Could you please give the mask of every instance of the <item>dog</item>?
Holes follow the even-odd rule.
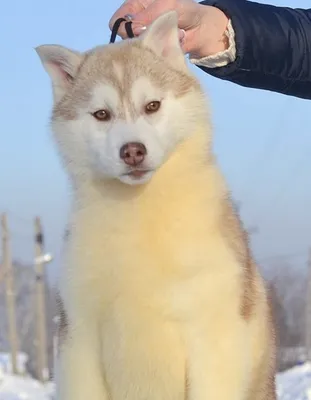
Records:
[[[61,321],[60,328],[60,344],[56,377],[58,400],[252,400],[275,400],[275,336],[266,287],[250,251],[247,234],[233,206],[229,191],[215,159],[212,149],[212,126],[208,102],[198,80],[190,71],[179,43],[177,13],[170,11],[156,19],[140,37],[98,47],[82,53],[57,45],[43,45],[35,48],[45,69],[51,78],[54,102],[51,119],[51,127],[62,162],[71,182],[72,210],[65,265],[62,269],[58,286]]]

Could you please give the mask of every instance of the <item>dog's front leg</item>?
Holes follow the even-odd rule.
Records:
[[[104,400],[108,399],[108,394],[105,387],[104,376],[101,365],[100,341],[96,326],[85,323],[81,326],[72,328],[68,330],[59,351],[59,356],[56,374],[56,400]]]
[[[248,364],[248,346],[242,334],[242,330],[228,327],[229,329],[219,331],[215,325],[207,330],[190,330],[188,338],[188,346],[187,381],[187,400],[245,400],[246,398],[250,370],[247,368]]]

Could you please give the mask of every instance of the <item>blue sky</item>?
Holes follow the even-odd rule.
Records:
[[[38,0],[9,0],[1,5],[0,41],[2,52],[0,67],[1,84],[0,99],[0,211],[8,211],[14,257],[26,262],[31,262],[33,255],[32,231],[34,214],[42,217],[46,235],[46,250],[52,252],[56,257],[49,267],[52,271],[59,265],[62,236],[68,208],[68,188],[66,178],[60,166],[48,127],[51,99],[50,82],[34,50],[35,46],[46,43],[58,43],[81,51],[108,41],[110,33],[107,25],[110,17],[121,1],[108,2],[101,0],[86,1],[82,0],[56,0],[45,2]],[[257,225],[259,230],[252,241],[256,257],[263,262],[277,255],[291,255],[291,261],[299,266],[304,264],[311,241],[311,187],[310,182],[311,160],[311,102],[262,91],[243,88],[213,78],[193,67],[210,97],[213,113],[215,150],[221,167],[236,198],[243,203],[242,216],[247,225]],[[302,8],[306,6],[306,0],[287,1],[269,3]]]

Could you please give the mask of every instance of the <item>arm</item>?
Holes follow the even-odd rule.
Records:
[[[230,20],[228,28],[230,46],[227,52],[198,60],[192,58],[191,61],[207,73],[213,76],[247,87],[263,89],[307,99],[311,99],[311,9],[306,10],[283,7],[279,7],[242,0],[213,0],[200,2],[204,5],[213,5],[223,11]]]

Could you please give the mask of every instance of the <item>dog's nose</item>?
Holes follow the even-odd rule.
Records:
[[[147,153],[147,150],[145,146],[141,143],[135,142],[130,142],[132,143],[127,143],[122,146],[120,150],[120,157],[127,165],[132,166],[136,166],[142,163]]]

